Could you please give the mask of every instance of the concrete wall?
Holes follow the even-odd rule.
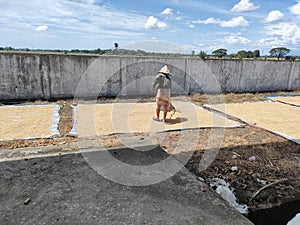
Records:
[[[94,98],[98,96],[121,96],[144,95],[153,95],[150,88],[157,71],[164,65],[168,65],[172,73],[172,94],[186,94],[194,92],[214,93],[227,92],[250,92],[300,90],[300,62],[284,61],[238,60],[202,60],[194,58],[162,58],[140,57],[86,56],[31,54],[17,54],[12,53],[6,54],[1,53],[0,58],[0,99],[5,100],[40,99],[63,98],[84,97]]]

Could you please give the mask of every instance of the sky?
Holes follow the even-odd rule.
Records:
[[[151,51],[188,53],[204,51],[209,54],[216,49],[223,48],[227,49],[229,54],[243,50],[252,51],[258,49],[262,55],[268,55],[270,50],[275,47],[285,47],[291,50],[290,55],[300,55],[300,0],[167,0],[143,0],[137,1],[127,0],[0,0],[0,46],[5,47],[39,49],[110,49],[114,47],[114,43],[118,43],[120,48]]]

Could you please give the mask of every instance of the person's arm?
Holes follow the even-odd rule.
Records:
[[[157,75],[153,83],[152,82],[152,86],[151,90],[155,90],[157,87],[158,85],[158,87],[161,86],[162,78],[160,75]]]

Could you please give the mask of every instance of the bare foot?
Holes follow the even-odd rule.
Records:
[[[156,117],[151,118],[155,121],[159,121],[160,123],[160,119]]]

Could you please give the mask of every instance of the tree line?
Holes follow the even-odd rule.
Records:
[[[13,51],[30,52],[50,52],[67,53],[78,53],[95,54],[105,54],[110,51],[111,51],[111,49],[107,49],[103,50],[99,48],[97,49],[89,50],[85,49],[79,50],[81,49],[64,50],[58,49],[38,49],[20,48],[4,47],[0,47],[0,51]]]
[[[74,49],[70,50],[52,49],[38,49],[20,48],[4,47],[0,47],[0,51],[19,52],[43,52],[68,54],[72,53],[75,54],[87,54],[108,55],[123,55],[148,56],[167,56],[178,57],[183,55],[185,54],[173,53],[168,53],[150,52],[139,50],[119,49],[117,43],[114,44],[115,48],[113,49],[99,49],[101,48],[89,50],[87,49]]]
[[[114,49],[101,49],[99,48],[90,50],[86,49],[74,49],[70,50],[52,49],[38,49],[20,48],[4,47],[0,47],[0,51],[10,51],[33,52],[44,52],[68,54],[86,54],[109,55],[118,55],[149,56],[165,56],[170,57],[191,56],[195,56],[195,50],[191,54],[169,53],[165,53],[149,52],[141,50],[137,50],[119,49],[118,43],[114,43]],[[223,58],[237,59],[252,58],[257,58],[266,57],[268,56],[261,56],[260,50],[249,51],[245,50],[241,50],[236,53],[227,54],[227,49],[221,48],[214,50],[211,54],[207,54],[204,50],[199,52],[198,56],[203,59],[207,59],[212,57]],[[275,57],[278,59],[282,58],[292,60],[300,59],[300,57],[294,56],[288,56],[286,55],[292,51],[288,48],[282,47],[278,47],[276,48],[272,48],[269,52],[270,55],[267,57]]]
[[[261,57],[260,52],[259,50],[250,51],[242,50],[232,54],[228,55],[227,53],[227,49],[221,48],[219,49],[217,49],[212,52],[212,56],[215,56],[221,58],[225,57],[242,59],[245,58],[257,58]],[[291,52],[291,50],[287,48],[283,47],[275,47],[277,48],[273,48],[269,51],[270,57],[276,57],[278,60],[282,58],[294,60],[298,57],[294,56],[287,56],[287,54]],[[199,55],[201,58],[205,58],[209,56],[204,51],[200,51]]]

